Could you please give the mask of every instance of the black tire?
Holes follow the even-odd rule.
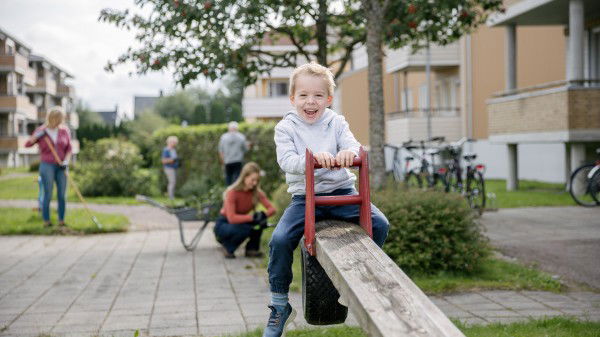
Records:
[[[462,193],[462,184],[459,184],[459,181],[457,176],[457,172],[454,170],[449,170],[446,176],[446,192],[457,193]]]
[[[484,181],[483,176],[480,172],[474,172],[472,177],[467,178],[467,199],[469,204],[471,208],[479,212],[481,215],[485,207],[486,200],[485,189],[485,185]]]
[[[598,170],[593,176],[590,181],[590,192],[597,205],[600,205],[600,170]]]
[[[449,188],[448,189],[448,184],[447,184],[445,175],[438,173],[434,173],[433,178],[433,183],[431,187],[433,190],[441,192],[447,192]]]
[[[411,171],[406,174],[404,182],[406,187],[411,188],[422,188],[423,184],[421,179],[419,175],[418,175],[413,171]]]
[[[338,300],[340,296],[337,290],[328,276],[316,258],[310,255],[302,244],[301,252],[302,258],[302,294],[304,313],[305,318],[308,323],[314,325],[327,325],[344,323],[347,317],[348,311],[348,307],[339,304]]]
[[[569,181],[569,192],[576,203],[582,206],[587,207],[593,207],[599,204],[594,198],[593,193],[590,182],[592,180],[588,178],[589,172],[594,168],[595,164],[587,164],[576,169],[572,174]],[[597,172],[594,177],[599,174]]]

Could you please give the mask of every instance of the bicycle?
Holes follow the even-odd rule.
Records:
[[[405,157],[405,171],[407,172],[404,178],[404,182],[409,188],[414,187],[422,188],[426,187],[435,190],[442,191],[446,191],[447,187],[447,183],[445,178],[446,174],[446,167],[437,167],[435,164],[435,157],[440,154],[440,150],[436,148],[429,148],[425,146],[426,141],[420,141],[420,146],[413,146],[412,140],[403,144],[403,148],[410,152],[410,156]],[[419,159],[420,166],[409,170],[410,164],[415,158]],[[440,143],[444,141],[445,137],[433,137],[426,142],[436,142]],[[421,154],[415,153],[416,148],[421,150]],[[432,159],[426,159],[428,155]]]
[[[450,158],[448,165],[446,179],[447,185],[447,192],[456,192],[464,195],[470,207],[476,210],[481,214],[486,205],[485,182],[483,176],[485,172],[485,165],[481,164],[474,164],[474,160],[477,158],[476,154],[469,153],[462,155],[462,148],[464,143],[473,141],[471,139],[464,138],[454,143],[448,145],[444,147],[444,151]],[[463,186],[463,170],[460,163],[461,154],[466,163],[466,172],[465,183]]]
[[[594,163],[586,164],[576,169],[572,174],[569,181],[569,192],[577,204],[586,207],[600,206],[600,148],[595,150],[599,157]]]

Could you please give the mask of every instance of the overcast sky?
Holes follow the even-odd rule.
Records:
[[[171,75],[167,73],[152,73],[142,76],[128,74],[132,66],[117,66],[114,73],[107,73],[103,69],[108,60],[114,60],[130,46],[135,45],[133,33],[117,29],[112,24],[98,22],[100,10],[107,7],[120,9],[129,8],[134,9],[133,0],[0,0],[0,27],[9,34],[15,37],[32,49],[33,53],[46,57],[74,76],[73,83],[77,96],[96,110],[112,109],[118,104],[120,113],[133,113],[133,95],[157,96],[160,89],[166,93],[174,90],[175,85]]]

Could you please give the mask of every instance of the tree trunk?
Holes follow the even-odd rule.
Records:
[[[383,80],[382,59],[383,61],[382,44],[382,33],[383,11],[382,7],[378,0],[363,0],[363,7],[366,11],[367,23],[367,39],[368,71],[370,123],[369,128],[369,140],[370,144],[369,159],[369,165],[371,181],[371,186],[377,189],[383,187],[385,180],[385,174],[384,151],[383,147],[385,140],[385,128]]]
[[[316,22],[316,37],[318,46],[317,57],[318,63],[324,66],[327,66],[327,36],[328,14],[328,9],[327,0],[318,0],[319,8],[318,19]]]

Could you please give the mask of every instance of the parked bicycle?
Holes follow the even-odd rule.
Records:
[[[439,154],[439,149],[435,148],[427,147],[425,141],[420,141],[420,146],[414,145],[414,141],[410,140],[407,142],[403,143],[401,147],[387,144],[386,146],[394,150],[392,168],[392,172],[396,181],[403,182],[408,188],[429,188],[441,191],[446,191],[446,184],[445,177],[446,169],[435,164],[435,159]],[[410,155],[403,157],[404,165],[400,158],[401,149],[406,149]],[[434,137],[427,142],[437,142],[439,143],[444,141],[444,137]],[[419,163],[416,165],[412,164],[415,162]]]
[[[445,179],[447,183],[446,188],[446,192],[455,192],[463,194],[467,200],[470,207],[476,210],[481,214],[486,205],[485,183],[484,179],[485,165],[481,164],[475,164],[474,161],[477,157],[477,154],[469,153],[462,155],[463,145],[467,142],[471,142],[471,139],[463,138],[455,143],[447,144],[442,151],[448,157],[447,164],[447,171]],[[466,174],[463,173],[463,169],[461,165],[461,157],[465,162]],[[463,181],[464,174],[465,178]]]
[[[600,148],[595,150],[599,158],[593,163],[584,165],[576,169],[572,174],[569,181],[569,192],[578,205],[589,207],[600,206]]]

